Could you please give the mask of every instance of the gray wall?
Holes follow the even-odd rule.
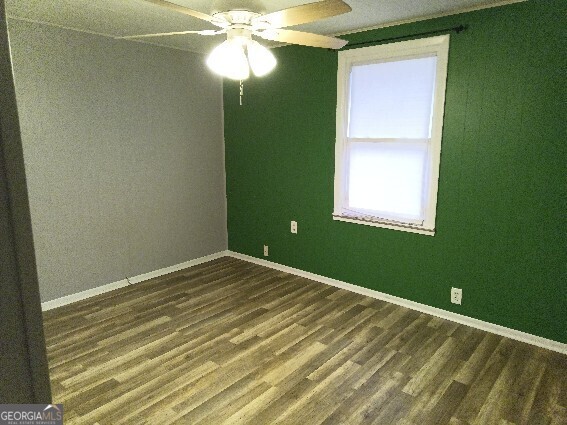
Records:
[[[9,28],[15,75],[16,92],[20,116],[41,296],[43,302],[227,249],[227,242],[221,81],[209,74],[200,55],[126,41],[122,41],[9,19]]]

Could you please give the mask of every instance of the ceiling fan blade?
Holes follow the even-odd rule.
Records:
[[[315,47],[339,49],[346,45],[348,41],[333,37],[310,33],[291,30],[279,29],[271,29],[262,31],[255,32],[256,35],[268,40],[301,45]]]
[[[135,39],[151,37],[167,36],[176,35],[190,34],[209,35],[215,35],[227,32],[225,30],[221,30],[217,31],[213,30],[204,30],[200,31],[183,31],[163,33],[144,34],[140,35],[123,36],[114,38],[119,39]]]
[[[346,13],[352,10],[350,6],[341,0],[324,0],[278,11],[257,17],[252,20],[253,25],[265,23],[269,24],[271,28],[279,28],[297,25],[307,23],[326,18]]]
[[[207,21],[217,26],[223,27],[228,26],[228,22],[204,13],[187,8],[164,0],[144,0],[146,1],[173,11]]]

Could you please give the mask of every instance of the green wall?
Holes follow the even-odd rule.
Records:
[[[245,81],[243,107],[238,104],[238,83],[225,82],[224,93],[229,249],[263,259],[263,244],[270,245],[269,260],[561,342],[567,342],[566,320],[567,310],[566,166],[565,85],[565,1],[550,0],[521,3],[345,36],[353,42],[393,37],[465,24],[469,30],[451,37],[436,226],[438,231],[434,237],[347,223],[332,220],[333,194],[337,53],[329,50],[293,46],[274,49],[279,65],[269,77]],[[450,286],[463,288],[463,306],[450,304]],[[290,220],[298,220],[298,235],[290,234]]]

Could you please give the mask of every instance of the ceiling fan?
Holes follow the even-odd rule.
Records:
[[[211,16],[164,0],[144,0],[173,11],[204,20],[219,28],[215,30],[189,31],[137,35],[118,37],[122,39],[138,39],[142,38],[186,34],[196,34],[208,36],[227,34],[227,39],[213,49],[207,60],[207,64],[212,71],[222,76],[237,80],[244,80],[248,78],[251,70],[257,76],[267,75],[276,66],[276,60],[273,54],[265,47],[251,37],[256,36],[266,40],[324,48],[341,49],[348,42],[341,39],[312,33],[290,30],[282,28],[306,23],[350,12],[352,8],[342,0],[324,0],[306,4],[266,14],[262,13],[262,4],[256,0],[241,1],[225,0],[215,2]]]

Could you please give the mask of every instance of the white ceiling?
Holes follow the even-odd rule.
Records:
[[[7,14],[9,18],[45,23],[65,28],[113,37],[140,34],[194,30],[217,29],[208,22],[167,10],[143,0],[6,0]],[[350,13],[316,22],[297,26],[292,29],[330,35],[343,34],[360,30],[461,12],[480,8],[497,6],[525,0],[344,0],[353,8]],[[146,39],[143,42],[196,52],[207,52],[224,37],[222,36],[180,35]],[[312,2],[308,0],[262,0],[265,11],[270,12]],[[215,2],[202,0],[168,0],[181,5],[208,14],[213,10]]]

